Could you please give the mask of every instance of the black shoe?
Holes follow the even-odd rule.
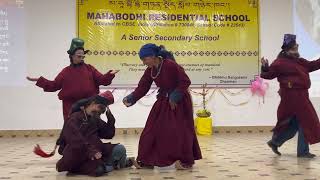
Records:
[[[128,168],[133,166],[134,164],[135,158],[133,157],[129,157],[131,158],[127,158],[125,168]]]
[[[105,167],[101,165],[100,165],[96,168],[94,176],[98,177],[103,175],[107,173]]]
[[[150,165],[147,165],[141,162],[142,161],[137,161],[135,160],[134,159],[133,164],[137,169],[154,169],[154,166]]]
[[[278,150],[278,146],[277,146],[273,143],[272,142],[271,140],[267,142],[268,146],[271,148],[274,153],[280,156],[281,156],[281,154]]]
[[[309,152],[308,153],[299,155],[296,155],[300,158],[310,158],[311,159],[316,157],[316,155]]]

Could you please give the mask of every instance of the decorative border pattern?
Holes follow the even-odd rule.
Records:
[[[60,130],[0,130],[0,139],[3,138],[29,138],[48,137],[58,137],[60,133]],[[252,133],[270,133],[273,127],[271,126],[243,126],[239,127],[227,126],[222,126],[218,127],[213,127],[213,133],[216,134],[234,134],[239,133],[243,134]],[[140,135],[143,129],[144,128],[120,128],[116,129],[116,135]]]
[[[177,51],[173,53],[175,54],[173,55],[180,56],[201,56],[199,57],[206,56],[237,56],[235,57],[244,56],[257,56],[259,55],[258,51]],[[89,51],[87,54],[87,55],[92,56],[137,56],[138,54],[138,52],[134,51],[127,51],[123,50],[119,51],[103,50],[95,50],[93,51],[89,50]]]

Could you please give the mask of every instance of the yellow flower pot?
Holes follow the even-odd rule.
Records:
[[[211,117],[198,117],[195,119],[196,133],[199,135],[212,135],[212,121],[213,121]]]

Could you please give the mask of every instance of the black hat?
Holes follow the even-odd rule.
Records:
[[[296,45],[296,35],[292,34],[285,34],[284,37],[283,44],[281,48],[284,50],[286,50],[290,49]]]

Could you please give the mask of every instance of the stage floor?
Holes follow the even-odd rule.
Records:
[[[122,180],[160,180],[173,179],[180,180],[203,179],[213,180],[222,179],[244,179],[249,180],[253,179],[257,180],[270,179],[280,180],[307,179],[320,179],[320,157],[314,159],[300,159],[296,157],[296,137],[279,149],[284,154],[280,157],[273,154],[266,142],[272,135],[267,133],[255,134],[251,134],[215,134],[209,137],[199,137],[199,141],[202,151],[204,159],[198,161],[192,170],[182,171],[176,171],[173,167],[159,168],[152,170],[138,170],[134,168],[126,169],[112,172],[107,175],[95,179]],[[0,138],[0,179],[15,179],[19,180],[40,179],[51,180],[56,179],[61,180],[66,179],[70,180],[77,179],[90,179],[86,176],[66,176],[66,173],[58,173],[55,169],[55,163],[61,157],[57,155],[49,159],[39,158],[32,153],[33,147],[36,143],[42,145],[44,149],[50,151],[53,147],[55,142],[55,138]],[[120,142],[126,146],[129,156],[136,156],[139,136],[135,135],[122,135],[116,137],[111,141],[116,143]],[[317,144],[310,147],[312,153],[320,156],[320,146]]]

